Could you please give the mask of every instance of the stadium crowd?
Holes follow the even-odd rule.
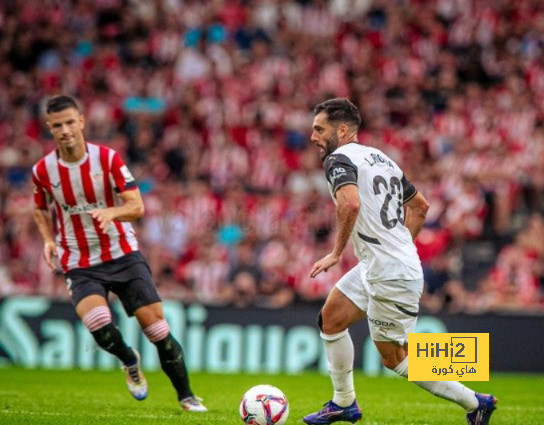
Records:
[[[42,259],[42,244],[32,221],[31,165],[54,146],[42,123],[44,99],[59,92],[77,97],[84,109],[87,140],[105,144],[119,151],[138,181],[146,206],[146,216],[138,225],[142,251],[149,261],[162,296],[214,305],[280,307],[301,302],[321,302],[340,275],[357,262],[353,256],[345,256],[343,264],[310,280],[310,265],[332,246],[334,212],[317,152],[308,141],[313,105],[331,96],[349,97],[359,106],[364,120],[358,140],[381,149],[397,161],[431,205],[426,224],[417,241],[427,283],[422,305],[433,312],[544,311],[544,4],[537,0],[427,0],[259,0],[42,0],[39,7],[30,0],[7,0],[0,4],[0,294],[39,294],[67,298],[63,276],[49,273]]]

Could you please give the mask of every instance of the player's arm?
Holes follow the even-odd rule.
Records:
[[[44,242],[44,258],[49,268],[53,271],[57,269],[57,268],[52,258],[57,256],[56,245],[55,241],[51,216],[48,209],[51,199],[38,177],[37,168],[35,165],[32,174],[32,180],[34,185],[33,200],[34,198],[33,217],[38,230]]]
[[[333,251],[315,263],[314,263],[309,276],[314,277],[338,263],[349,239],[351,235],[356,221],[360,206],[357,183],[357,169],[349,159],[343,155],[331,155],[326,160],[324,165],[327,178],[332,187],[332,190],[336,199],[336,211],[337,231]]]
[[[43,251],[45,260],[49,268],[54,271],[57,268],[53,261],[53,257],[57,257],[56,245],[54,239],[53,229],[51,217],[48,210],[43,209],[35,205],[33,212],[33,217],[39,232],[44,242],[44,251]]]
[[[134,221],[140,218],[144,213],[144,207],[140,192],[132,175],[118,153],[116,151],[112,158],[110,177],[116,192],[121,199],[123,205],[101,209],[90,210],[88,214],[99,223],[99,228],[105,233],[109,225],[114,221]]]
[[[351,235],[356,221],[360,206],[357,186],[352,184],[348,184],[339,188],[336,192],[337,207],[336,208],[337,232],[334,247],[332,253],[334,256],[340,258]]]
[[[403,184],[404,196],[405,218],[404,225],[407,227],[411,234],[414,240],[422,228],[425,220],[426,214],[429,208],[429,204],[423,195],[415,189],[413,185],[403,176],[402,182]]]
[[[95,209],[88,212],[88,214],[98,221],[100,229],[105,232],[110,224],[114,221],[134,221],[140,218],[144,213],[144,207],[140,192],[137,188],[135,188],[122,192],[119,195],[123,203],[119,206],[102,209]]]

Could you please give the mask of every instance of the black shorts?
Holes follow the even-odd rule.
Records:
[[[151,273],[148,264],[140,252],[136,251],[124,256],[95,266],[74,269],[67,272],[65,277],[74,307],[84,298],[90,295],[100,295],[107,299],[109,291],[115,293],[119,298],[127,314],[131,317],[138,308],[161,301],[151,277]]]

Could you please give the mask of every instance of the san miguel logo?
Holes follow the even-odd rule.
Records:
[[[95,209],[106,208],[105,202],[99,201],[98,202],[89,204],[70,206],[65,204],[61,204],[62,210],[70,215],[75,215],[82,214]]]

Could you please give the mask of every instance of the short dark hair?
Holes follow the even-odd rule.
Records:
[[[361,124],[361,117],[358,108],[349,100],[345,98],[334,98],[325,101],[315,106],[314,111],[314,116],[322,112],[325,112],[327,116],[327,120],[332,123],[345,123],[351,127],[359,128]]]
[[[79,113],[80,109],[74,98],[66,95],[58,95],[48,100],[46,104],[46,113],[48,114],[54,112],[59,112],[69,108],[75,108]]]

